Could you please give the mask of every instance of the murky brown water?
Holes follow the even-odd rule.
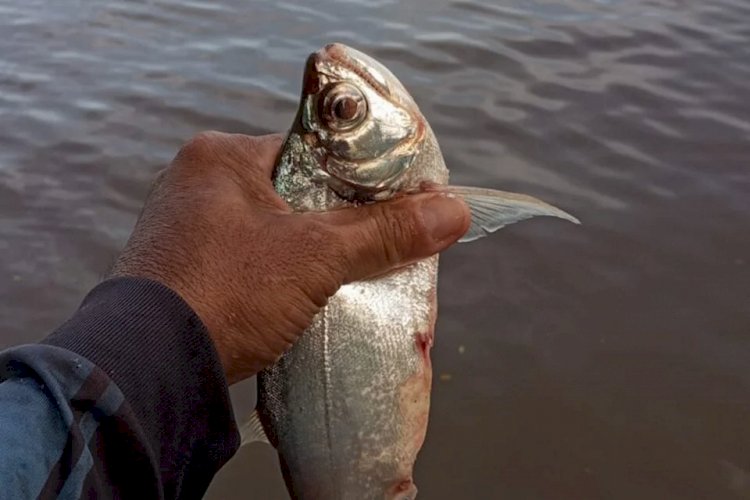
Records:
[[[438,134],[456,183],[489,186],[537,195],[577,215],[585,223],[580,228],[550,219],[513,226],[494,237],[447,251],[442,262],[439,319],[434,357],[436,377],[429,435],[415,470],[421,498],[598,499],[750,499],[750,4],[745,0],[573,0],[306,2],[304,6],[248,0],[127,2],[0,0],[0,346],[37,340],[67,316],[110,265],[128,235],[152,176],[190,135],[205,128],[254,134],[283,130],[292,122],[305,55],[330,41],[343,41],[381,58],[410,89]],[[273,451],[255,444],[241,452],[218,476],[208,498],[284,498]],[[250,407],[250,386],[236,388],[241,407]]]

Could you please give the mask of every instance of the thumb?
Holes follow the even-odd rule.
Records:
[[[350,282],[386,273],[391,270],[438,253],[453,244],[467,231],[470,224],[470,212],[465,203],[458,198],[443,194],[416,194],[394,200],[344,209],[325,214],[344,243],[344,282]]]

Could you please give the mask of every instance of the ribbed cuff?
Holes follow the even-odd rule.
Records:
[[[107,373],[123,393],[149,440],[160,468],[167,498],[189,491],[204,491],[214,474],[235,452],[239,445],[239,436],[231,407],[227,384],[220,361],[205,326],[191,308],[177,293],[157,282],[141,278],[115,278],[102,283],[90,292],[75,315],[42,342],[64,348],[84,356]]]

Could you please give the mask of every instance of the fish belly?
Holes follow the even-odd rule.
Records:
[[[436,316],[436,290],[437,256],[380,278],[346,285],[337,292],[292,349],[259,377],[259,414],[272,442],[277,448],[288,487],[296,499],[353,499],[384,498],[408,498],[417,491],[412,482],[412,468],[425,437],[428,417],[431,381],[430,350]]]

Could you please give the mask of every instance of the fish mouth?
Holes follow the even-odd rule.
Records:
[[[308,95],[313,95],[318,93],[323,89],[320,79],[320,75],[326,72],[325,67],[331,65],[340,64],[349,67],[349,63],[341,62],[347,60],[341,56],[345,53],[346,45],[336,43],[332,43],[325,46],[319,50],[310,54],[306,62],[305,67],[303,85],[303,94]]]
[[[302,89],[303,95],[313,95],[318,93],[321,89],[318,70],[319,64],[319,56],[317,52],[310,54],[307,60],[305,66]]]

